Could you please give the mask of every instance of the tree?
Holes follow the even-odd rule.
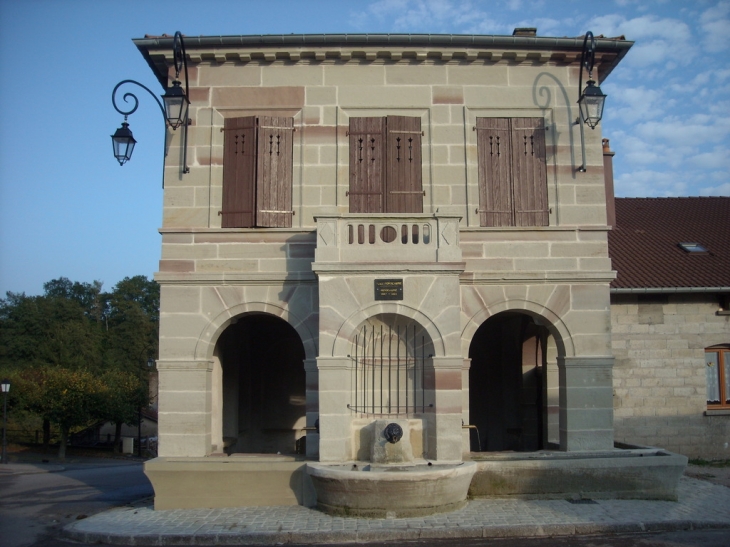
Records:
[[[87,425],[103,413],[103,384],[98,376],[82,369],[72,370],[62,367],[41,367],[25,369],[18,374],[19,384],[18,389],[25,393],[25,403],[28,408],[50,422],[58,425],[60,432],[59,458],[64,459],[71,428]]]
[[[147,405],[149,400],[149,396],[146,383],[132,373],[116,369],[110,369],[101,377],[102,389],[99,419],[115,423],[115,433],[114,448],[118,450],[121,433],[122,423],[134,424],[138,419],[139,409]]]
[[[33,411],[44,419],[44,445],[49,443],[51,421],[61,428],[64,447],[72,428],[85,425],[93,419],[108,419],[115,422],[119,432],[123,423],[135,423],[138,409],[147,404],[148,367],[147,360],[156,356],[159,318],[159,285],[143,276],[126,277],[108,293],[102,292],[102,282],[78,283],[63,277],[44,283],[44,296],[34,296],[8,292],[5,299],[0,299],[0,368],[21,375],[27,394],[17,398],[18,405]],[[63,378],[71,382],[61,396],[55,390]],[[63,405],[79,402],[76,415]],[[86,380],[89,373],[96,383]],[[57,401],[46,400],[57,396]]]
[[[0,299],[0,363],[21,367],[42,365],[61,366],[72,369],[80,367],[98,369],[102,362],[102,331],[87,315],[79,301],[63,297],[51,296],[35,296],[29,297],[24,294],[7,293],[7,299]]]
[[[129,396],[120,400],[118,411],[114,416],[110,415],[109,419],[115,422],[115,448],[119,445],[122,423],[133,423],[129,417],[131,411],[137,422],[139,409],[148,404],[149,369],[147,365],[148,359],[157,356],[159,321],[159,285],[143,276],[130,277],[121,280],[106,297],[106,307],[108,311],[105,356],[105,370],[123,371],[141,380],[142,392],[139,397]],[[108,378],[110,383],[117,382],[122,392],[130,385],[121,375],[113,375]],[[128,405],[137,405],[130,409]]]
[[[71,282],[68,278],[62,277],[47,282],[43,285],[46,297],[51,298],[70,300],[77,302],[88,316],[100,323],[104,314],[103,301],[101,290],[103,283],[97,280],[90,283]]]

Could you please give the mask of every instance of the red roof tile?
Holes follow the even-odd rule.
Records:
[[[679,198],[616,198],[616,226],[608,233],[609,253],[614,268],[618,274],[611,287],[617,289],[642,288],[675,288],[730,287],[730,197],[683,197]],[[699,243],[708,249],[707,253],[688,253],[677,245],[683,242]]]

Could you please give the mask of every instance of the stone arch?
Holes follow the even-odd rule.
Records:
[[[333,347],[333,356],[343,356],[349,353],[351,343],[360,326],[371,317],[383,314],[392,314],[402,316],[417,322],[429,335],[433,346],[435,357],[445,356],[446,348],[442,333],[436,324],[427,316],[420,311],[416,309],[401,303],[380,302],[358,310],[342,322],[335,336]]]
[[[224,330],[234,322],[236,318],[242,315],[253,313],[263,313],[275,316],[285,321],[292,326],[299,336],[303,345],[305,353],[305,359],[315,359],[317,355],[316,333],[312,333],[306,322],[306,318],[300,318],[291,313],[288,309],[268,302],[245,302],[230,307],[211,320],[199,337],[195,350],[195,358],[201,360],[209,360],[213,358],[216,342]]]
[[[461,333],[462,355],[468,355],[470,346],[474,336],[481,325],[492,316],[505,311],[511,311],[524,313],[530,316],[539,324],[544,324],[554,338],[560,357],[575,357],[575,349],[571,334],[565,322],[554,312],[542,304],[522,299],[511,299],[498,302],[480,310],[469,318]]]

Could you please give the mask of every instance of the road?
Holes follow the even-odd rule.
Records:
[[[65,470],[58,472],[0,476],[0,538],[3,547],[25,547],[45,545],[58,536],[58,531],[67,523],[112,507],[123,505],[153,496],[152,486],[142,471],[142,463],[119,460],[102,460],[91,463],[76,463],[65,465]]]

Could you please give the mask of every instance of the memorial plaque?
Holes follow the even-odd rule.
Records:
[[[377,278],[374,282],[375,300],[403,300],[403,279],[385,279],[377,280]]]

